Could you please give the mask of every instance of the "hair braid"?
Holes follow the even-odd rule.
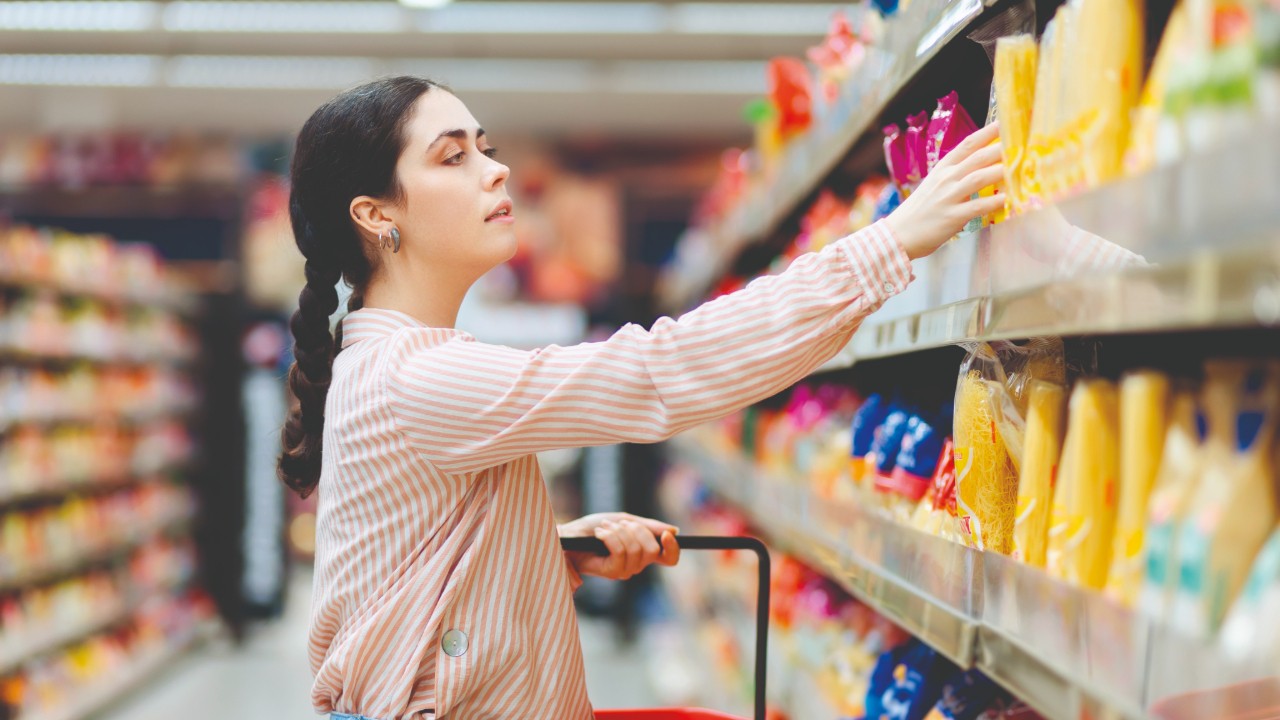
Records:
[[[397,77],[376,81],[342,93],[316,110],[300,131],[293,156],[289,210],[296,244],[304,257],[306,282],[289,325],[295,340],[295,361],[288,373],[288,387],[299,402],[291,412],[281,433],[283,451],[278,463],[278,475],[287,486],[306,498],[317,487],[322,467],[325,403],[332,376],[333,359],[341,348],[341,327],[331,335],[329,319],[339,306],[337,283],[344,279],[354,289],[347,309],[362,308],[365,288],[374,271],[369,249],[349,216],[350,202],[360,196],[395,198],[401,193],[394,169],[404,146],[403,128],[418,99],[438,85],[422,78]]]

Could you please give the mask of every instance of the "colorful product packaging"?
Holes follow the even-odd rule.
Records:
[[[1191,512],[1179,528],[1179,579],[1171,620],[1187,633],[1201,637],[1216,633],[1244,584],[1257,553],[1277,524],[1276,493],[1273,447],[1280,408],[1280,363],[1216,361],[1206,364],[1205,404],[1211,427],[1203,479],[1191,503]]]
[[[1175,392],[1170,407],[1169,422],[1158,472],[1148,508],[1143,550],[1145,571],[1142,589],[1139,595],[1139,605],[1146,614],[1155,618],[1167,618],[1176,586],[1178,571],[1177,529],[1190,510],[1192,501],[1201,480],[1205,457],[1202,444],[1207,435],[1207,422],[1197,405],[1195,394],[1183,388]]]
[[[1011,552],[1014,521],[1016,515],[1018,471],[1007,444],[1012,435],[1007,427],[1021,424],[1011,403],[1007,401],[1006,377],[1000,360],[992,346],[986,343],[979,343],[972,346],[960,370],[955,402],[954,423],[957,511],[962,530],[972,547],[1007,554]]]
[[[1061,554],[1061,565],[1055,568],[1063,579],[1085,588],[1100,589],[1104,587],[1109,569],[1115,527],[1119,465],[1118,423],[1118,401],[1113,383],[1100,378],[1079,381],[1070,398],[1066,449],[1073,455],[1063,463],[1063,472],[1057,484],[1054,495],[1062,495],[1067,511],[1067,528]]]
[[[1141,371],[1127,375],[1121,382],[1120,392],[1120,495],[1111,570],[1108,576],[1107,593],[1127,606],[1135,606],[1141,588],[1144,569],[1142,553],[1147,508],[1159,468],[1166,433],[1170,383],[1165,375],[1153,371]]]
[[[871,472],[875,465],[875,460],[871,453],[875,442],[878,428],[882,425],[890,410],[888,403],[881,394],[871,394],[855,414],[852,423],[852,431],[850,473],[856,487],[865,488],[864,480]]]
[[[1035,379],[1031,385],[1029,393],[1023,458],[1018,489],[1018,505],[1014,531],[1013,555],[1025,563],[1038,567],[1046,567],[1049,524],[1059,460],[1061,454],[1066,392],[1062,385]]]

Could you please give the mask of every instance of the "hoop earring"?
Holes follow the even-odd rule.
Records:
[[[387,237],[385,233],[380,232],[377,237],[379,246],[380,249],[385,250],[389,248],[389,242]]]
[[[396,227],[392,227],[389,234],[392,244],[392,250],[393,254],[398,253],[401,247],[401,236],[399,231]]]

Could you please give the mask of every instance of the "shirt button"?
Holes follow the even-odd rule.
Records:
[[[468,647],[468,637],[464,632],[457,630],[448,630],[443,636],[441,645],[445,654],[451,657],[460,657],[466,654]]]
[[[885,282],[883,285],[883,289],[886,293],[890,293],[895,292],[896,288],[894,284],[890,282]]]

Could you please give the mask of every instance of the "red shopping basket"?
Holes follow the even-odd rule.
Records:
[[[765,698],[770,590],[770,560],[767,548],[759,539],[749,537],[677,536],[681,550],[747,550],[755,553],[758,559],[758,590],[754,694],[754,720],[766,720]],[[734,716],[708,710],[692,709],[647,709],[643,710],[596,710],[595,717],[599,720],[743,720]],[[603,541],[593,537],[583,538],[561,538],[564,550],[608,555],[608,551]]]

